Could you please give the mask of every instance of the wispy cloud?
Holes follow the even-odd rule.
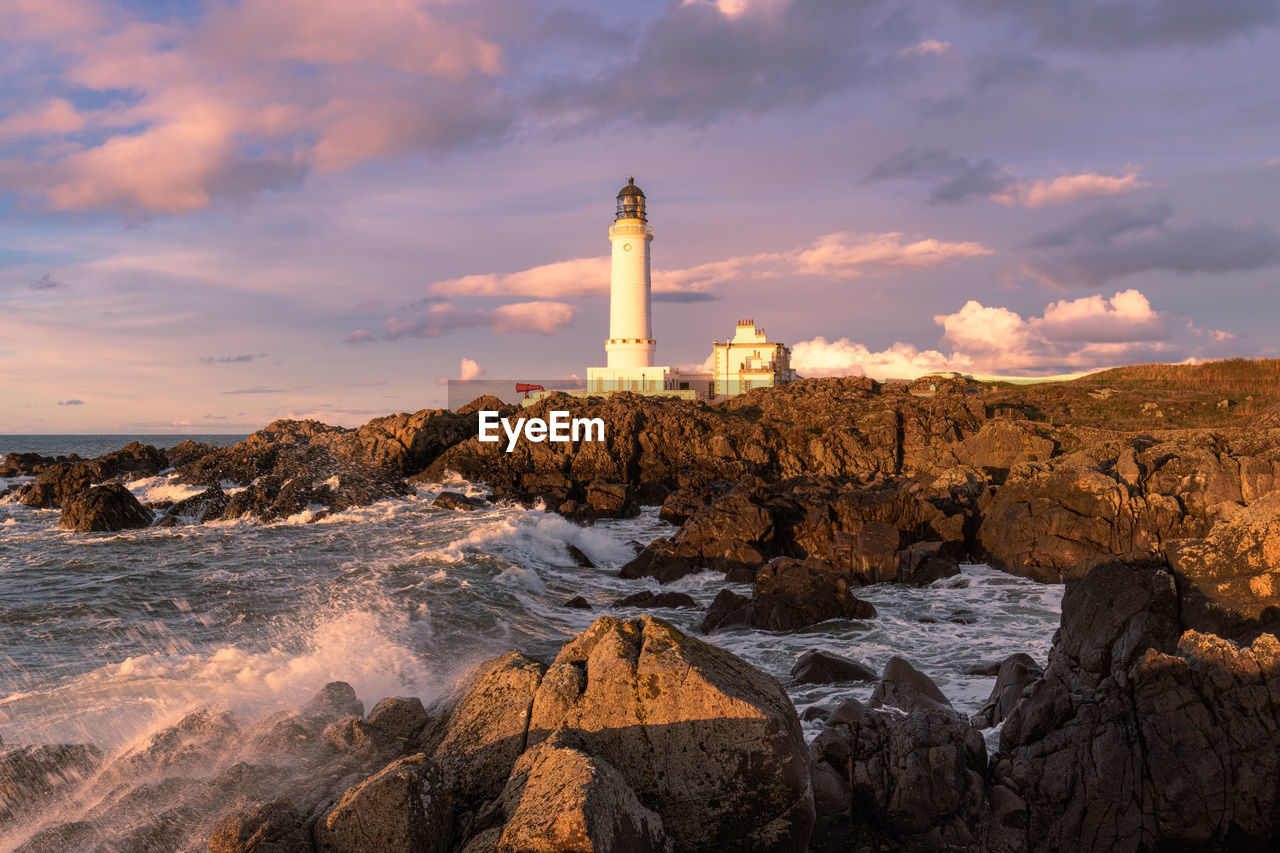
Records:
[[[537,301],[508,304],[492,309],[462,309],[449,302],[435,302],[414,315],[393,317],[385,322],[387,340],[405,337],[436,337],[458,329],[486,328],[498,335],[519,334],[551,335],[567,327],[574,317],[574,307],[562,302]]]
[[[29,287],[30,290],[41,292],[47,292],[62,289],[67,287],[67,285],[48,274],[43,274],[34,282]]]
[[[257,354],[245,354],[218,356],[203,356],[198,359],[202,364],[231,364],[248,363],[260,358],[265,358],[268,353],[261,353]]]
[[[906,58],[929,56],[944,56],[951,52],[951,42],[927,39],[902,49],[898,52],[899,56]]]
[[[221,394],[226,395],[257,395],[283,393],[285,389],[263,386],[255,386],[253,387],[222,391]]]
[[[821,236],[808,245],[785,251],[742,255],[682,268],[656,270],[653,274],[654,299],[675,302],[706,301],[712,288],[728,282],[789,276],[821,276],[845,279],[890,272],[896,269],[933,267],[957,260],[992,254],[992,250],[974,241],[949,242],[932,238],[912,237],[899,232],[869,233],[838,232]],[[602,257],[567,260],[511,273],[487,273],[439,281],[427,287],[429,292],[441,296],[526,296],[563,299],[609,293],[610,281],[610,259]]]
[[[1128,193],[1152,185],[1139,179],[1137,172],[1131,169],[1118,176],[1087,172],[1042,179],[1020,179],[989,158],[974,160],[937,148],[909,148],[879,162],[867,176],[870,181],[901,179],[925,181],[932,184],[928,201],[934,204],[958,203],[973,198],[986,198],[1005,205],[1033,208],[1071,203],[1089,199]]]

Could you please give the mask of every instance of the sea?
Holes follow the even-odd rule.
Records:
[[[497,502],[470,513],[431,508],[432,499],[444,488],[483,496],[482,485],[451,478],[418,487],[417,493],[313,520],[310,510],[270,525],[242,520],[111,533],[78,533],[58,529],[59,510],[38,510],[0,499],[0,750],[39,743],[92,743],[109,753],[127,748],[200,706],[227,709],[246,722],[300,704],[331,680],[350,682],[367,708],[385,696],[418,696],[428,705],[451,688],[471,665],[513,650],[550,660],[562,643],[601,615],[638,616],[646,610],[612,608],[612,602],[657,583],[619,579],[617,570],[644,544],[674,531],[649,507],[636,518],[579,526],[543,509]],[[905,657],[934,680],[959,711],[972,715],[989,697],[995,678],[969,674],[971,667],[1023,651],[1044,664],[1058,623],[1063,590],[971,564],[954,577],[920,588],[884,584],[857,591],[879,611],[875,619],[830,621],[790,634],[734,627],[705,637],[779,679],[799,710],[870,697],[872,684],[800,685],[790,683],[790,668],[805,650],[820,649],[855,659],[879,671],[894,654]],[[0,436],[0,456],[10,451],[93,457],[135,440],[166,447],[187,438],[227,446],[243,436],[5,436]],[[694,635],[707,605],[726,586],[749,595],[750,585],[727,585],[721,575],[707,571],[666,586],[693,596],[700,607],[653,612]],[[201,491],[163,474],[126,484],[143,502],[181,499]],[[568,546],[584,551],[597,567],[577,567]],[[574,595],[588,599],[590,612],[563,606]],[[817,722],[804,724],[808,738],[817,734]]]

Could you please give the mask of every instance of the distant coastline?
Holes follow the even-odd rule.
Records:
[[[230,446],[246,438],[248,434],[207,434],[199,433],[147,434],[141,433],[99,434],[87,433],[83,434],[0,434],[0,458],[9,453],[38,453],[45,456],[59,456],[75,454],[85,458],[91,458],[113,451],[133,441],[165,449],[175,446],[187,439],[219,447]]]

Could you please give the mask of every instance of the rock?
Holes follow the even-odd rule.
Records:
[[[637,516],[640,511],[639,505],[633,496],[631,490],[626,484],[610,483],[597,479],[589,483],[585,489],[585,502],[592,510],[595,518],[629,518]]]
[[[826,554],[832,564],[848,574],[862,585],[896,581],[898,572],[898,552],[901,542],[901,536],[897,528],[881,522],[871,521],[860,526],[855,534],[837,530],[833,536],[833,543]]]
[[[575,596],[565,601],[563,605],[565,607],[576,609],[588,610],[592,609],[591,605],[588,600],[581,596]]]
[[[11,853],[46,853],[88,849],[92,849],[98,838],[98,834],[90,823],[83,821],[73,821],[53,825],[39,830],[24,842],[13,849]]]
[[[500,794],[514,764],[524,750],[534,698],[546,668],[544,664],[519,654],[509,653],[482,663],[467,676],[452,695],[432,706],[432,721],[421,736],[424,750],[452,778],[458,780],[457,791],[468,802],[476,803],[494,799]]]
[[[428,724],[431,720],[420,699],[416,697],[387,697],[377,702],[364,722],[367,728],[374,732],[376,738],[386,743],[393,749],[401,748],[406,743],[413,742]]]
[[[169,507],[166,513],[167,518],[184,517],[190,518],[197,524],[208,520],[221,518],[225,512],[229,499],[219,484],[215,483],[207,488],[204,492],[181,500]]]
[[[951,704],[934,682],[926,675],[913,667],[908,661],[898,656],[893,656],[886,665],[883,675],[870,700],[869,707],[873,709],[887,705],[910,713],[920,710],[940,710],[953,711]]]
[[[502,795],[502,807],[507,819],[496,847],[500,853],[602,853],[610,851],[667,853],[673,849],[666,837],[661,817],[642,805],[621,774],[607,762],[584,752],[576,739],[561,731],[524,753],[515,766]]]
[[[1033,682],[1043,676],[1043,670],[1029,655],[1018,653],[1008,657],[1000,664],[996,677],[996,682],[989,698],[971,720],[973,726],[980,729],[990,728],[1004,721],[1027,687]]]
[[[703,568],[690,558],[677,553],[673,544],[668,539],[658,539],[648,545],[634,558],[621,568],[619,576],[625,579],[636,579],[644,577],[653,577],[660,583],[668,583],[686,576],[703,570]]]
[[[749,614],[746,612],[751,603],[751,598],[736,593],[728,589],[722,589],[712,602],[700,626],[700,632],[709,633],[721,627],[748,624]]]
[[[767,630],[782,631],[802,629],[833,618],[858,619],[874,618],[876,611],[872,605],[851,595],[847,581],[825,561],[810,559],[803,561],[785,557],[775,559],[761,569],[756,581],[750,603],[743,608],[725,613],[712,629],[730,624],[746,624]]]
[[[313,849],[304,821],[288,797],[281,797],[270,801],[257,804],[227,815],[215,825],[209,839],[209,853],[308,853]]]
[[[44,469],[33,481],[20,486],[14,494],[14,499],[25,505],[37,508],[60,508],[73,497],[89,489],[93,483],[93,475],[83,463],[70,464],[64,462]]]
[[[95,747],[87,744],[61,744],[11,748],[0,751],[0,832],[9,824],[72,792],[82,784],[102,765],[102,752]]]
[[[562,729],[577,733],[587,754],[607,757],[643,806],[661,816],[667,835],[678,849],[697,851],[740,849],[804,851],[813,818],[806,749],[794,708],[777,682],[721,649],[686,636],[664,622],[647,616],[627,621],[602,616],[587,631],[563,647],[538,688],[528,739],[534,747]]]
[[[832,712],[831,708],[816,706],[811,706],[803,711],[800,715],[800,719],[804,722],[814,722],[812,721],[825,722],[831,717]]]
[[[432,502],[429,506],[436,508],[463,511],[472,511],[486,505],[484,500],[470,497],[458,492],[445,490],[441,492]]]
[[[568,553],[576,566],[584,568],[596,568],[596,566],[587,554],[577,547],[571,544],[567,544],[566,547]]]
[[[653,609],[670,608],[697,607],[697,602],[688,594],[677,592],[669,592],[655,593],[651,591],[641,591],[618,600],[610,606],[614,608],[629,607],[643,607]]]
[[[1068,582],[1063,596],[1061,626],[1050,656],[1049,668],[1091,685],[1117,670],[1126,669],[1145,654],[1148,647],[1171,652],[1181,634],[1176,584],[1162,556],[1148,552],[1135,552],[1130,554],[1100,559],[1084,565]]]
[[[1246,644],[1263,633],[1280,634],[1280,493],[1273,493],[1212,527],[1206,539],[1169,542],[1164,551],[1176,581],[1182,624]]]
[[[945,578],[960,574],[959,564],[955,557],[942,551],[944,543],[939,541],[914,543],[896,554],[897,564],[897,582],[918,586],[924,586]]]
[[[241,730],[229,712],[202,708],[188,714],[176,723],[159,730],[144,741],[116,756],[103,768],[101,781],[134,784],[139,778],[177,776],[207,769],[214,760],[223,756],[239,743]]]
[[[810,650],[803,653],[797,660],[789,673],[796,683],[823,684],[857,681],[876,681],[876,676],[874,672],[861,663],[820,650]]]
[[[129,490],[119,484],[108,484],[90,488],[85,492],[68,499],[64,504],[59,523],[60,528],[84,532],[97,531],[114,531],[146,527],[153,521],[153,513],[141,505]]]
[[[921,707],[905,716],[893,712],[868,710],[852,716],[834,715],[812,744],[812,774],[818,817],[810,849],[821,853],[849,850],[982,850],[982,831],[987,809],[985,799],[986,750],[980,733],[949,710]]]
[[[664,521],[679,526],[707,504],[709,496],[706,489],[682,488],[671,492],[663,501],[659,513],[659,518]]]
[[[216,446],[186,439],[178,444],[163,451],[168,468],[178,468],[200,459],[218,449]]]
[[[992,779],[1025,806],[1024,826],[1010,833],[1034,849],[1152,850],[1157,849],[1270,849],[1280,835],[1280,821],[1274,805],[1280,798],[1280,757],[1273,746],[1280,716],[1280,645],[1271,634],[1261,635],[1250,647],[1240,648],[1219,638],[1188,630],[1172,655],[1152,649],[1091,689],[1060,679],[1052,669],[1013,709],[1002,730]]]
[[[408,853],[442,853],[449,850],[453,802],[447,791],[446,778],[439,766],[422,754],[395,761],[376,774],[348,790],[316,823],[314,834],[317,851],[321,853],[385,853],[390,850]]]
[[[364,708],[350,684],[336,680],[327,684],[298,710],[302,716],[332,721],[348,717],[363,717]]]

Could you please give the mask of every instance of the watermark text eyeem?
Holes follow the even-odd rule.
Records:
[[[498,429],[507,437],[506,452],[512,452],[520,438],[536,443],[546,441],[557,442],[598,441],[603,442],[605,438],[605,424],[602,418],[573,418],[568,411],[553,410],[548,413],[548,419],[518,417],[513,424],[510,418],[500,417],[499,411],[483,410],[479,412],[478,441],[483,442],[498,442],[503,439]]]

